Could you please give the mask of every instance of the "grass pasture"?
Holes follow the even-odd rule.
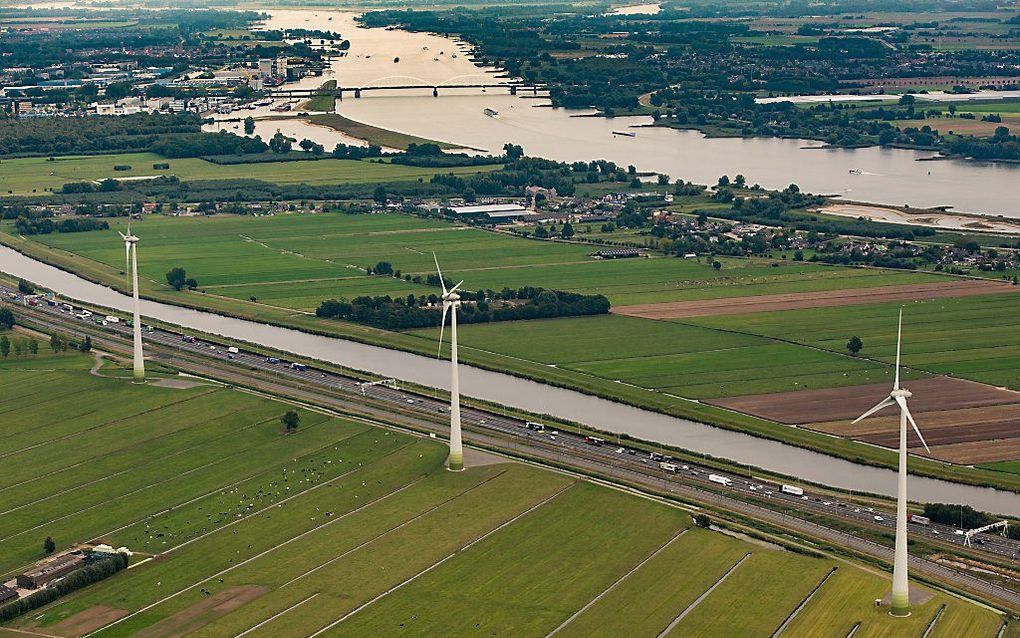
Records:
[[[999,386],[1020,389],[1020,369],[1016,364],[1020,346],[1020,318],[1015,311],[1017,302],[1011,294],[912,302],[904,306],[903,359],[905,365],[936,374],[950,374]],[[858,335],[864,343],[863,356],[887,362],[895,360],[896,315],[901,304],[872,304],[842,308],[797,310],[728,317],[698,318],[687,321],[702,326],[768,336],[834,351],[843,351],[849,336]]]
[[[152,298],[424,353],[434,353],[436,331],[392,332],[313,316],[322,299],[371,295],[434,295],[436,288],[391,277],[367,276],[364,269],[382,260],[406,274],[424,275],[433,272],[432,251],[437,253],[448,278],[465,280],[464,289],[536,286],[607,295],[614,305],[724,299],[757,295],[861,289],[948,280],[935,274],[827,266],[790,260],[722,258],[719,271],[702,260],[667,258],[594,260],[589,245],[534,240],[396,213],[361,215],[293,213],[262,217],[228,216],[177,218],[149,216],[131,227],[140,238],[141,292]],[[884,451],[785,427],[688,400],[889,382],[895,304],[871,305],[657,321],[633,317],[609,316],[462,326],[461,355],[465,361],[614,398],[673,415],[741,429],[834,453],[886,464],[893,460]],[[925,332],[907,322],[905,362],[925,374],[950,372],[965,378],[1017,387],[1016,336],[1009,295],[924,301],[925,322],[936,322]],[[116,233],[125,221],[114,218],[108,231],[2,238],[23,251],[124,290],[122,243]],[[179,265],[200,282],[198,292],[175,292],[165,284],[165,272]],[[1011,482],[1010,475],[972,469],[969,480]],[[856,333],[866,343],[862,357],[848,357],[844,344]],[[942,308],[955,308],[959,317],[951,322]]]
[[[134,567],[9,623],[16,631],[68,636],[71,626],[100,637],[185,635],[209,638],[231,635],[279,637],[394,635],[519,636],[541,638],[560,626],[562,636],[605,635],[657,636],[689,607],[693,607],[669,635],[706,635],[728,623],[748,636],[770,636],[835,562],[781,551],[695,527],[685,511],[536,467],[506,462],[471,467],[461,474],[443,471],[444,444],[304,410],[297,434],[284,435],[277,418],[288,406],[212,384],[185,390],[133,385],[123,380],[89,375],[90,357],[68,353],[60,366],[31,368],[0,366],[0,430],[6,441],[0,485],[0,571],[5,579],[42,557],[42,539],[51,535],[62,549],[91,539],[134,550]],[[978,637],[999,621],[993,612],[938,595],[938,604],[954,605],[944,618]],[[818,627],[840,628],[847,618],[872,614],[869,591],[842,602],[847,613]],[[737,561],[752,554],[727,580],[703,597]],[[749,587],[757,591],[752,604],[733,604]],[[874,576],[874,587],[884,588],[886,579]]]
[[[459,328],[461,355],[470,357],[470,351],[491,352],[613,382],[617,381],[680,396],[703,399],[743,393],[779,392],[816,387],[832,387],[876,382],[887,378],[887,366],[765,338],[673,322],[661,322],[621,316],[604,316],[499,324],[464,325]],[[436,330],[411,332],[432,343],[438,335]]]
[[[446,173],[467,174],[490,170],[495,167],[458,167],[450,169],[432,169],[353,160],[327,159],[304,161],[225,165],[217,164],[198,158],[167,159],[152,153],[123,153],[107,155],[81,156],[61,156],[50,162],[46,157],[5,159],[0,165],[0,187],[4,194],[23,195],[60,189],[65,183],[74,182],[173,175],[184,181],[207,180],[253,179],[279,184],[340,184],[427,180],[438,172]],[[170,169],[153,169],[154,163],[170,163]],[[114,165],[131,165],[131,170],[115,171]]]

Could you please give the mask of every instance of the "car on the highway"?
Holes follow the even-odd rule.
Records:
[[[883,516],[875,515],[874,518],[875,521],[879,522],[883,522],[884,520]]]

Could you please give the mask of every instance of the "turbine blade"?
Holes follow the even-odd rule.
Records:
[[[127,235],[119,231],[117,231],[121,238],[125,240],[126,242],[127,238]]]
[[[896,358],[895,369],[894,390],[900,389],[899,381],[901,342],[902,320],[902,308],[901,306],[899,313],[897,336],[897,341]]]
[[[851,424],[855,424],[864,419],[887,407],[894,405],[896,403],[891,397],[887,396],[883,400],[856,419]]]
[[[445,301],[444,300],[443,305],[441,324],[441,329],[439,341],[439,345],[437,354],[437,358],[441,358],[442,347],[443,339],[443,335],[445,328],[445,324],[448,311],[450,307],[450,303]]]
[[[444,295],[449,294],[445,286],[445,282],[435,253],[433,250],[433,255],[437,271],[440,281],[442,289]]]
[[[460,286],[464,283],[464,280],[461,280],[460,282],[451,288],[449,292],[454,292],[458,290]]]
[[[921,434],[919,429],[910,412],[905,397],[897,397],[896,401],[899,405],[902,411],[903,411],[925,449],[930,453],[930,450]]]

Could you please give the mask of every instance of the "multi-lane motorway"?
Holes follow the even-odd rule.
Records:
[[[803,494],[784,493],[780,484],[752,476],[728,473],[687,461],[666,459],[591,435],[535,424],[494,412],[464,405],[461,417],[469,439],[473,432],[495,447],[516,447],[535,456],[689,496],[761,518],[766,511],[774,521],[788,524],[797,519],[782,512],[805,512],[847,522],[854,527],[869,527],[895,531],[894,513],[835,498],[832,494],[801,486]],[[205,360],[218,369],[258,375],[293,389],[300,388],[304,396],[317,393],[343,398],[348,402],[366,402],[387,407],[403,415],[419,415],[423,418],[415,424],[441,433],[442,416],[449,411],[445,400],[400,388],[398,383],[365,383],[359,378],[275,358],[161,328],[147,328],[142,338],[159,349],[172,351],[190,360]],[[61,301],[38,298],[30,305],[16,292],[0,287],[0,298],[23,306],[23,312],[37,324],[70,333],[87,334],[128,343],[131,330],[124,319],[109,323],[99,311],[83,317],[82,307]],[[963,586],[986,593],[1020,610],[1020,597],[1016,593],[926,560],[928,571],[953,579]],[[971,539],[977,549],[1014,561],[1020,553],[1020,543],[997,535],[980,534]],[[910,534],[940,543],[963,544],[962,530],[935,523],[925,525],[910,523]],[[886,548],[801,520],[799,527],[811,527],[813,533],[875,555],[889,552]]]

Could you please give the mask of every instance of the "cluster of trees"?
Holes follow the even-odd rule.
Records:
[[[964,529],[971,529],[989,524],[996,521],[987,513],[976,510],[968,505],[963,505],[940,503],[926,503],[924,509],[924,515],[934,522],[960,527]]]
[[[15,221],[15,227],[18,233],[22,235],[50,234],[54,232],[68,233],[79,232],[86,232],[96,230],[107,230],[109,226],[108,222],[100,219],[94,219],[89,217],[79,218],[70,218],[54,221],[49,218],[32,219],[22,216]]]
[[[527,287],[516,291],[507,292],[516,302],[501,300],[497,303],[481,300],[474,303],[463,303],[458,312],[458,323],[475,323],[603,314],[609,313],[610,303],[604,295],[585,295],[569,292]],[[324,300],[316,310],[316,315],[325,318],[335,318],[389,330],[399,330],[440,326],[441,313],[435,304],[440,300],[432,294],[429,298],[417,298],[413,295],[395,299],[387,295],[374,297],[362,296],[349,301],[343,300]],[[466,294],[461,297],[467,302],[470,295]]]
[[[178,291],[186,287],[190,290],[194,290],[198,287],[198,283],[196,279],[187,277],[185,269],[181,267],[174,267],[166,273],[166,279],[169,285]]]
[[[201,131],[201,119],[195,114],[137,114],[119,117],[60,117],[0,119],[0,155],[27,155],[90,154],[117,151],[134,151],[151,150],[157,142],[169,140],[179,136],[198,136]]]
[[[1007,160],[1020,161],[1020,136],[1010,135],[1007,126],[996,127],[996,131],[992,138],[986,139],[964,138],[954,139],[948,143],[948,149],[951,153],[977,159],[996,160]]]
[[[0,308],[0,330],[9,330],[13,328],[16,323],[16,318],[13,312],[7,308]]]
[[[191,133],[169,136],[162,136],[151,144],[149,150],[169,158],[180,158],[235,154],[263,153],[271,148],[258,137],[253,138],[237,135],[232,132],[220,131],[216,133]]]
[[[0,622],[5,622],[46,605],[63,596],[109,577],[126,568],[129,562],[128,554],[114,553],[91,560],[81,569],[74,571],[48,586],[0,607]]]
[[[300,416],[295,410],[287,410],[280,418],[281,424],[287,434],[292,434],[296,432],[300,424]]]

